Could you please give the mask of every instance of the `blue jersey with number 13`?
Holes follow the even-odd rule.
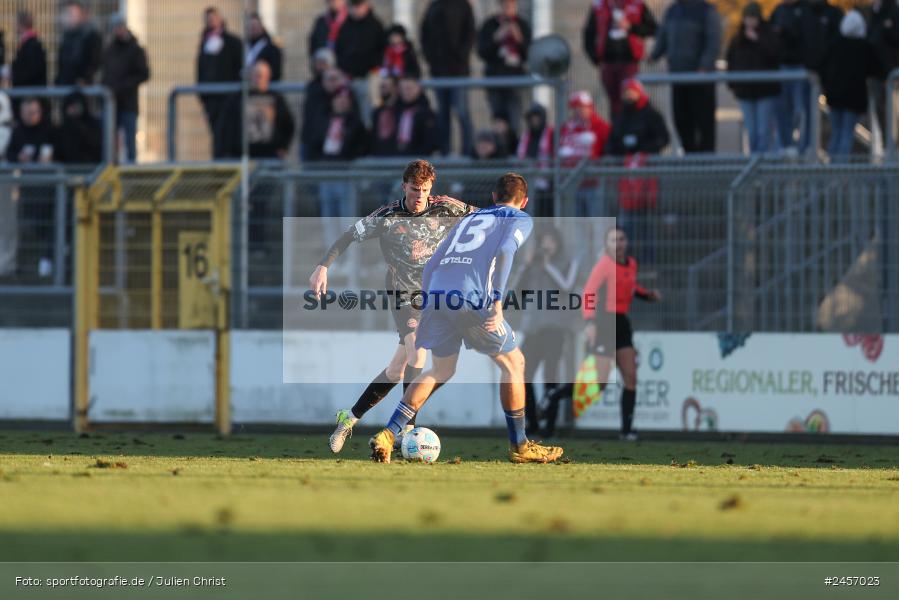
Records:
[[[434,307],[434,295],[440,296],[441,309],[444,297],[449,294],[460,294],[472,308],[481,308],[487,304],[482,300],[502,298],[505,293],[514,254],[532,232],[533,222],[527,213],[507,205],[496,205],[467,215],[450,231],[426,265],[423,276],[423,290],[429,294],[428,307]]]

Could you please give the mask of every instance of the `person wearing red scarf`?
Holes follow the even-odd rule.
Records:
[[[519,15],[517,0],[499,0],[501,10],[485,21],[478,33],[477,52],[485,63],[485,77],[526,75],[526,67],[532,32],[528,21]],[[511,88],[488,89],[487,94],[492,116],[503,113],[508,115],[513,131],[518,132],[522,116],[522,90]]]
[[[337,37],[348,16],[348,10],[346,0],[327,0],[327,10],[316,18],[308,40],[308,56],[313,57],[318,49],[325,47],[335,50]]]
[[[400,24],[394,24],[387,30],[387,42],[380,72],[381,77],[393,77],[399,79],[406,77],[420,78],[421,74],[420,68],[414,47],[408,39],[406,29]]]
[[[600,68],[600,77],[609,99],[613,116],[621,110],[621,86],[624,81],[635,76],[639,69],[639,62],[645,55],[645,38],[654,35],[657,28],[656,22],[643,0],[593,0],[583,32],[583,43],[585,51],[592,62]]]

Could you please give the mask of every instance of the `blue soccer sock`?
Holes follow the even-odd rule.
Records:
[[[388,423],[387,427],[396,437],[401,432],[410,421],[415,417],[416,411],[412,408],[401,401]]]
[[[525,431],[525,410],[522,408],[515,410],[504,410],[508,431],[510,443],[514,446],[518,446],[528,441]]]

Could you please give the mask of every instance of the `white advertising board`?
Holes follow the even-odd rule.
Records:
[[[742,432],[822,432],[861,434],[899,434],[899,335],[863,336],[835,334],[752,334],[747,336],[706,333],[645,333],[635,334],[635,345],[639,353],[638,386],[635,428],[646,430],[710,430]],[[577,424],[584,428],[617,428],[620,422],[618,381],[614,378],[607,395],[587,410]]]
[[[68,420],[70,416],[70,332],[66,329],[0,329],[0,419],[21,420]]]

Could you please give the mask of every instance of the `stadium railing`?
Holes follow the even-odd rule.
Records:
[[[806,161],[761,156],[725,164],[667,165],[663,158],[638,169],[597,165],[585,166],[565,179],[563,215],[585,214],[585,206],[592,204],[597,210],[616,215],[631,239],[633,252],[641,266],[641,279],[663,290],[666,301],[656,304],[636,303],[634,307],[643,328],[682,331],[899,331],[899,246],[889,234],[899,228],[899,205],[889,194],[896,189],[899,165],[846,163],[825,165]],[[601,251],[599,235],[588,243],[591,253]]]
[[[817,77],[813,72],[802,69],[795,70],[765,71],[724,71],[685,73],[681,72],[663,73],[641,73],[636,77],[646,86],[656,86],[693,85],[727,83],[767,83],[808,82],[811,87],[810,99],[808,109],[811,116],[809,136],[810,143],[807,153],[812,157],[817,156],[817,152],[820,147],[820,118],[818,104],[821,88]],[[676,128],[668,127],[680,150],[683,146],[677,136]]]
[[[90,180],[103,167],[83,166],[18,166],[2,165],[0,169],[0,327],[26,327],[67,326],[72,323],[73,191]]]
[[[90,86],[35,87],[27,87],[5,88],[1,92],[14,99],[22,99],[32,97],[50,99],[62,99],[72,93],[79,92],[90,98],[98,98],[101,102],[101,113],[103,148],[103,162],[108,164],[115,161],[115,111],[114,98],[109,88],[99,85]]]
[[[481,90],[496,88],[529,88],[548,87],[554,90],[553,106],[556,115],[566,115],[568,81],[564,78],[545,78],[534,75],[517,76],[488,77],[474,78],[433,78],[420,80],[422,87],[427,90],[454,89]],[[184,96],[215,95],[224,95],[240,93],[246,87],[243,82],[207,83],[173,87],[168,96],[167,151],[169,161],[176,161],[178,156],[178,99]],[[273,82],[270,86],[271,91],[287,94],[303,94],[307,85],[303,82],[283,82]],[[559,128],[554,128],[554,147],[558,147]]]

